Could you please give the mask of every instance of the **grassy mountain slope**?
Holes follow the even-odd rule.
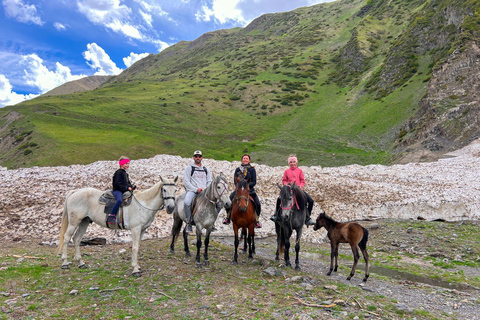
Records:
[[[398,154],[397,149],[404,144],[407,137],[414,143],[418,141],[417,119],[424,117],[422,102],[431,90],[432,72],[447,61],[453,50],[475,40],[479,5],[474,1],[461,1],[454,6],[447,0],[420,1],[416,0],[347,0],[301,8],[290,12],[263,15],[246,27],[210,32],[191,42],[182,41],[158,54],[146,57],[93,91],[50,97],[42,97],[0,110],[1,141],[0,164],[9,167],[85,163],[105,159],[117,159],[122,153],[136,159],[162,153],[190,156],[194,149],[202,149],[207,157],[230,160],[238,159],[243,152],[251,153],[255,161],[272,165],[283,165],[288,154],[296,152],[302,164],[331,166],[348,164],[390,163]],[[12,111],[18,111],[22,116],[10,124],[5,116]],[[466,20],[471,24],[470,38],[463,36]],[[406,123],[414,123],[409,130],[405,129]]]

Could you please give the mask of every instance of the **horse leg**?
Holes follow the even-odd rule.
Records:
[[[172,227],[171,236],[172,238],[170,246],[170,253],[173,254],[174,252],[175,242],[179,234],[183,223],[181,219],[175,219],[174,217],[174,221]]]
[[[242,228],[242,234],[241,232],[244,241],[243,252],[244,253],[248,252],[247,251],[247,233],[245,228]]]
[[[139,265],[138,264],[138,254],[142,231],[141,232],[140,227],[136,227],[131,229],[132,241],[132,265],[133,269],[132,274],[134,276],[141,276],[141,269]]]
[[[201,232],[197,227],[196,232],[197,240],[196,245],[197,249],[196,260],[195,266],[198,267],[200,267],[201,266],[200,261],[200,251],[202,243],[201,238]]]
[[[252,225],[250,225],[248,231],[248,245],[249,253],[248,258],[254,259],[253,258],[252,252],[253,253],[252,247],[254,235],[254,226]]]
[[[73,241],[75,250],[75,259],[78,263],[78,267],[81,269],[85,269],[88,267],[87,266],[81,258],[80,245],[81,240],[85,233],[89,224],[90,223],[88,219],[83,219],[79,225],[73,237]]]
[[[357,245],[355,244],[350,244],[351,246],[352,251],[354,260],[354,263],[352,267],[350,275],[347,278],[347,280],[349,280],[354,276],[356,267],[358,263],[359,258],[360,258]]]
[[[233,264],[238,264],[238,260],[237,262],[238,256],[238,247],[240,240],[239,241],[238,231],[238,227],[234,222],[233,226],[235,239],[234,237],[234,248],[235,246],[234,257]]]
[[[209,265],[208,252],[209,241],[210,237],[211,229],[206,231],[206,235],[204,243],[205,248],[204,255],[204,265]]]
[[[188,244],[188,232],[187,234],[186,229],[185,227],[183,231],[184,245],[184,250],[187,257],[190,257],[191,255]]]
[[[335,257],[336,247],[337,246],[335,242],[331,240],[331,255],[330,253],[331,262],[329,271],[327,272],[327,276],[330,276],[334,268],[334,261]],[[337,271],[337,269],[335,266],[335,271]]]
[[[282,232],[278,224],[275,224],[275,226],[277,237],[277,248],[275,256],[275,260],[277,261],[281,260],[279,259],[280,249],[281,239],[282,235],[281,232]]]
[[[73,234],[77,228],[77,226],[71,225],[69,224],[66,230],[63,241],[62,254],[61,259],[63,260],[61,268],[64,269],[69,269],[69,265],[67,252],[68,244]]]
[[[296,242],[295,249],[296,253],[295,266],[295,270],[300,271],[301,269],[299,265],[299,260],[300,242],[301,232],[297,232],[299,231],[297,230]]]
[[[285,249],[285,253],[284,255],[285,259],[285,263],[287,267],[291,267],[290,259],[289,255],[290,243],[290,239],[292,231],[290,230],[285,230],[284,228],[284,235]]]
[[[365,249],[361,249],[362,253],[363,256],[366,264],[365,269],[365,275],[363,281],[364,282],[366,282],[369,276],[369,258],[368,253],[366,249],[365,247]]]

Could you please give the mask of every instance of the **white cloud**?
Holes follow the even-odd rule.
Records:
[[[140,0],[134,0],[138,3],[144,8],[144,10],[150,13],[160,16],[165,16],[169,14],[161,8],[162,7],[156,4],[151,4],[146,1]]]
[[[145,22],[151,27],[152,27],[152,20],[153,22],[152,15],[147,13],[146,13],[141,10],[139,10],[139,12]]]
[[[114,63],[106,52],[99,46],[95,43],[91,43],[87,45],[87,51],[83,52],[83,56],[87,61],[87,63],[92,69],[97,70],[94,75],[117,75],[124,70],[117,67],[115,63]]]
[[[128,57],[124,57],[123,60],[124,63],[127,68],[137,61],[142,59],[148,56],[149,54],[150,53],[135,54],[132,51]]]
[[[25,95],[16,93],[12,91],[12,87],[8,79],[2,74],[0,74],[0,108],[10,105],[14,105],[23,101],[31,99],[37,96],[38,95],[32,94]]]
[[[213,0],[211,8],[205,5],[195,15],[197,21],[204,21],[208,22],[212,19],[219,22],[219,23],[224,24],[229,21],[235,21],[240,24],[246,24],[246,21],[243,16],[242,11],[237,8],[237,4],[241,1],[239,0],[224,1],[222,0]]]
[[[105,24],[105,26],[116,32],[121,33],[128,37],[141,40],[143,37],[141,33],[139,32],[137,28],[127,23],[122,23],[121,21],[117,20],[113,20],[111,23]]]
[[[61,23],[57,22],[53,22],[55,23],[53,24],[55,28],[59,31],[63,31],[66,30],[66,26]]]
[[[2,0],[2,3],[5,9],[5,15],[10,18],[13,18],[20,22],[24,23],[28,23],[30,22],[42,26],[44,23],[41,19],[37,14],[37,10],[35,5],[26,4],[21,0]]]
[[[44,93],[66,82],[81,79],[87,75],[72,75],[71,71],[68,67],[64,66],[57,61],[55,65],[55,70],[49,70],[44,64],[42,59],[35,54],[22,56],[23,59],[22,64],[24,67],[24,78],[27,85],[38,88],[41,93]]]

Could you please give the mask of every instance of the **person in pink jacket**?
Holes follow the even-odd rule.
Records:
[[[314,201],[303,189],[305,185],[305,181],[303,172],[298,166],[298,160],[296,156],[291,156],[288,158],[289,168],[285,170],[282,180],[282,185],[288,184],[292,184],[295,182],[297,186],[299,186],[303,191],[306,197],[308,203],[307,208],[305,224],[307,225],[315,225],[315,222],[311,218],[311,212],[313,208]],[[277,219],[277,213],[279,209],[280,205],[280,199],[277,199],[276,209],[274,214],[271,220],[275,222]]]

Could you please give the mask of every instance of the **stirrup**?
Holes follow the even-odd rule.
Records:
[[[229,225],[231,221],[229,220],[231,219],[225,218],[223,222],[223,224],[228,225]]]

